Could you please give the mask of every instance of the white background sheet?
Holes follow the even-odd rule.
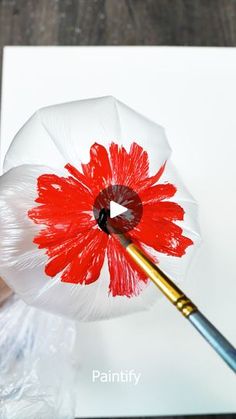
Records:
[[[97,96],[112,95],[165,127],[173,153],[172,158],[187,186],[199,203],[203,243],[191,266],[183,288],[208,317],[236,345],[235,308],[236,285],[235,262],[236,236],[236,162],[236,49],[226,48],[118,47],[7,47],[4,52],[1,139],[1,160],[16,132],[35,110],[46,105]],[[234,375],[195,331],[164,298],[148,312],[99,323],[83,324],[79,325],[78,351],[80,358],[80,368],[78,372],[78,416],[167,415],[227,412],[236,412],[236,384]],[[92,369],[104,371],[134,370],[141,375],[140,383],[136,386],[125,384],[92,383]]]

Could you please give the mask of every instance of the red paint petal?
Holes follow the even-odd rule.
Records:
[[[95,254],[101,256],[102,250],[101,246],[95,253],[96,246],[99,246],[102,242],[106,243],[107,239],[106,234],[97,229],[95,230],[93,229],[88,232],[81,234],[76,239],[72,239],[64,241],[64,242],[50,248],[47,253],[50,259],[50,260],[46,266],[45,271],[47,275],[53,277],[64,270],[67,266],[68,268],[61,278],[67,282],[74,282],[74,275],[75,273],[73,267],[75,263],[76,266],[81,264],[80,272],[82,276],[82,266],[84,266],[85,260],[88,264],[88,260],[89,254],[91,261],[95,256]],[[80,278],[77,283],[81,283],[84,281]],[[87,265],[87,269],[90,267]]]
[[[75,277],[73,267],[81,258],[84,260],[86,253],[86,246],[91,249],[92,245],[97,242],[97,236],[104,235],[98,228],[92,229],[96,222],[93,217],[92,210],[94,199],[89,187],[90,185],[79,171],[71,165],[66,165],[67,168],[74,177],[65,178],[50,174],[44,174],[38,178],[38,197],[36,201],[41,204],[28,211],[28,216],[37,224],[43,224],[47,227],[41,230],[34,240],[38,247],[47,249],[47,253],[49,260],[45,268],[45,273],[49,276],[53,277],[61,272],[66,268],[66,270],[62,276],[62,280],[69,282],[75,282]],[[82,263],[79,271],[81,275],[76,281],[90,283],[97,279],[96,269],[98,269],[104,258],[101,245],[100,251],[96,252],[96,258],[98,262],[97,268],[93,270],[93,274],[82,274]],[[105,236],[105,243],[107,240],[106,234]],[[101,238],[98,241],[100,245]]]
[[[61,277],[62,282],[65,282],[79,284],[84,284],[88,285],[94,282],[99,278],[100,272],[104,262],[106,246],[107,246],[108,236],[104,232],[97,231],[97,234],[93,238],[88,240],[86,245],[84,241],[82,242],[83,246],[81,253],[77,253],[76,257],[72,261],[67,267],[63,273]]]
[[[152,176],[147,178],[140,182],[137,186],[139,191],[144,190],[146,188],[148,188],[153,185],[159,180],[163,173],[165,169],[166,161],[161,167],[156,174]]]
[[[141,146],[134,142],[131,145],[129,153],[124,147],[114,143],[111,144],[109,149],[114,183],[126,186],[133,188],[137,192],[138,192],[152,185],[158,181],[162,174],[165,167],[165,163],[154,176],[148,178],[149,170],[149,161],[148,154]]]
[[[55,245],[60,244],[70,239],[77,239],[78,235],[91,229],[96,225],[96,221],[91,219],[87,214],[82,214],[79,216],[75,216],[73,219],[73,224],[71,221],[63,220],[60,222],[55,221],[55,223],[50,219],[51,226],[47,221],[48,228],[41,230],[39,234],[34,238],[34,243],[38,244],[39,248],[49,248]]]
[[[184,209],[178,204],[174,202],[166,201],[155,202],[155,199],[154,202],[150,202],[147,204],[143,206],[143,215],[142,219],[145,223],[145,220],[151,220],[153,221],[162,219],[171,220],[169,221],[183,220],[184,216]]]
[[[107,151],[105,147],[97,143],[95,143],[90,149],[90,162],[86,164],[82,164],[83,172],[88,179],[92,181],[93,185],[93,191],[97,194],[110,184],[112,176],[111,168],[109,159]]]
[[[98,229],[92,229],[83,233],[79,233],[76,238],[69,239],[62,241],[55,245],[49,247],[47,253],[50,259],[51,259],[46,266],[45,271],[47,275],[53,277],[63,270],[66,266],[79,256],[84,258],[84,250],[92,244],[101,233]]]
[[[143,205],[150,203],[152,205],[157,202],[161,201],[165,199],[168,199],[175,195],[177,189],[173,184],[167,183],[165,184],[159,184],[151,187],[144,190],[139,193],[140,198],[142,201]]]
[[[92,212],[91,215],[80,210],[69,207],[69,208],[61,206],[55,206],[51,205],[41,205],[34,208],[28,211],[28,216],[37,224],[44,224],[50,226],[58,226],[60,232],[64,225],[66,233],[74,227],[80,225],[83,229],[92,225],[95,221],[91,218],[92,216]],[[88,211],[87,204],[84,209]]]
[[[148,280],[146,276],[135,264],[117,240],[112,237],[109,237],[108,245],[107,249],[108,263],[110,275],[110,279],[109,290],[113,297],[118,296],[125,296],[130,297],[139,295],[144,285]]]
[[[57,205],[61,208],[70,210],[74,209],[78,209],[78,203],[80,203],[79,210],[86,209],[93,205],[93,197],[84,186],[76,180],[71,177],[66,178],[62,177],[52,174],[44,174],[39,177],[37,182],[38,196],[35,202],[42,204],[55,206]]]
[[[91,190],[93,186],[93,182],[82,173],[76,168],[72,165],[68,163],[68,164],[65,165],[65,167],[71,175],[79,181],[79,183],[80,183],[87,187],[87,188],[89,191]]]
[[[163,218],[155,218],[145,217],[138,226],[132,232],[132,236],[158,251],[159,252],[172,256],[180,257],[184,255],[187,247],[193,244],[193,241],[189,238],[182,235],[183,231],[181,227],[175,224],[171,221],[167,219]]]
[[[128,153],[124,147],[114,143],[111,144],[109,149],[113,176],[113,180],[114,184],[118,184],[126,186],[131,187],[135,189],[137,183],[145,179],[148,175],[149,167],[148,156],[147,152],[143,150],[144,149],[135,142],[133,142]]]

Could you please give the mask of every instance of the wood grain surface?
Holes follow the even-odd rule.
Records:
[[[218,46],[236,46],[236,0],[230,0],[0,0],[0,41],[1,45],[96,45],[179,45]]]
[[[0,62],[2,55],[2,49],[4,45],[175,45],[198,46],[236,46],[236,0],[0,0]],[[213,418],[218,419],[222,418],[235,419],[236,415],[231,414],[227,415],[208,415],[194,416],[195,418],[208,419]]]
[[[175,45],[208,46],[236,46],[236,0],[0,0],[0,64],[2,60],[2,49],[4,45]]]

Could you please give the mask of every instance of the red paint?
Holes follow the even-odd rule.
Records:
[[[105,254],[107,254],[110,276],[109,292],[114,296],[124,296],[131,297],[139,294],[147,282],[147,278],[135,265],[118,242],[101,231],[94,218],[92,212],[94,201],[99,192],[110,185],[117,184],[127,186],[139,194],[143,204],[143,215],[139,224],[130,233],[131,238],[140,246],[145,244],[160,252],[170,255],[180,257],[185,253],[187,247],[193,244],[192,240],[184,236],[181,228],[174,222],[178,220],[183,220],[184,214],[183,208],[176,203],[167,201],[176,194],[176,187],[168,183],[154,185],[160,178],[165,168],[164,164],[154,176],[149,177],[149,163],[148,154],[138,143],[132,143],[129,152],[123,147],[113,143],[109,146],[109,154],[104,146],[96,143],[90,148],[90,163],[82,165],[82,173],[70,164],[65,166],[69,173],[68,177],[61,177],[54,174],[44,174],[39,177],[37,183],[38,196],[35,201],[38,205],[28,211],[29,218],[43,227],[33,241],[41,249],[45,249],[48,257],[48,262],[45,267],[46,276],[54,277],[59,274],[61,281],[76,284],[89,284],[99,279],[100,272],[104,262]]]
[[[134,296],[139,294],[145,284],[148,280],[144,273],[137,267],[131,258],[130,259],[125,250],[118,241],[114,238],[110,236],[107,248],[108,264],[110,275],[110,280],[109,289],[110,293],[114,296],[122,296],[124,295],[128,297]]]

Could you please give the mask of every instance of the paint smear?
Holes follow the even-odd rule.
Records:
[[[149,177],[149,164],[148,153],[134,141],[129,151],[115,143],[111,144],[108,151],[102,144],[94,143],[90,149],[90,162],[82,165],[82,172],[68,163],[65,167],[68,171],[68,177],[62,177],[55,174],[42,174],[37,181],[37,191],[36,206],[28,211],[28,215],[31,220],[43,227],[34,239],[34,243],[41,249],[45,249],[48,259],[45,269],[46,276],[53,277],[59,275],[62,282],[88,285],[100,279],[99,278],[106,254],[107,255],[110,278],[108,293],[113,297],[120,296],[133,297],[139,295],[148,280],[145,276],[134,264],[119,244],[99,228],[94,217],[93,210],[94,203],[99,193],[104,189],[112,185],[121,185],[126,186],[138,194],[142,202],[143,208],[141,221],[129,234],[133,241],[142,247],[146,245],[157,251],[171,256],[182,257],[187,249],[194,242],[189,238],[184,236],[181,227],[174,222],[184,219],[184,210],[178,203],[167,201],[176,194],[176,187],[169,183],[157,183],[165,169],[164,164],[154,176]],[[157,263],[157,257],[150,256]]]

